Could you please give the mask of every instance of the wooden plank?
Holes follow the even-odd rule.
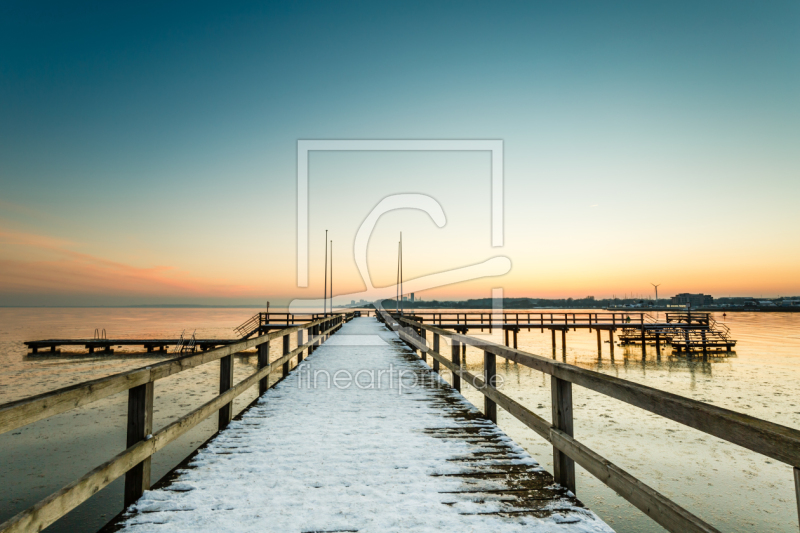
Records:
[[[127,425],[127,441],[126,448],[130,448],[139,442],[146,440],[152,432],[153,422],[153,397],[154,385],[151,381],[142,385],[129,389]],[[124,493],[124,508],[128,507],[139,499],[145,491],[150,489],[151,459],[147,457],[128,471],[125,478]]]
[[[553,426],[568,435],[573,437],[572,391],[570,382],[551,376],[551,393]],[[553,454],[554,476],[555,481],[576,494],[575,466],[574,461],[562,452],[557,446],[553,446]]]
[[[499,356],[622,401],[738,445],[792,466],[800,464],[800,431],[753,417],[604,374],[509,348],[486,340],[473,338],[426,325],[425,328],[450,338],[490,352]]]
[[[0,433],[7,432],[30,423],[86,405],[98,400],[127,390],[151,381],[150,367],[143,369],[138,369],[74,385],[5,404],[0,407]]]
[[[720,533],[716,529],[655,490],[580,443],[564,432],[553,428],[550,431],[550,441],[564,453],[589,472],[670,532],[681,533],[685,532],[698,533]]]
[[[233,387],[233,356],[229,355],[220,359],[220,394],[224,393]],[[233,418],[232,402],[222,406],[219,410],[218,423],[218,431],[225,429]]]

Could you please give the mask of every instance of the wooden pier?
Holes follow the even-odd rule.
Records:
[[[533,531],[538,520],[567,530],[578,521],[604,532],[608,528],[576,500],[576,462],[670,532],[716,532],[711,525],[574,439],[572,385],[584,387],[743,447],[793,467],[800,506],[800,431],[714,406],[405,317],[378,316],[396,337],[375,336],[376,318],[359,318],[357,325],[370,333],[356,343],[347,339],[354,315],[343,313],[265,333],[218,348],[72,386],[0,406],[0,434],[119,393],[128,393],[127,448],[75,481],[0,525],[0,533],[41,530],[123,475],[125,479],[124,504],[128,512],[116,522],[128,529],[149,529],[156,523],[174,523],[173,529],[219,531],[224,521],[263,531],[360,531],[381,529],[380,516],[399,505],[403,510],[394,529],[430,529],[434,513],[444,530]],[[154,381],[219,360],[220,395],[157,431],[153,428]],[[322,370],[375,368],[373,362],[394,364],[415,375],[415,384],[399,395],[397,390],[371,396],[357,387],[341,394],[332,387],[303,389],[304,369],[318,368]],[[215,413],[220,433],[175,478],[141,498],[150,485],[150,456]],[[552,421],[546,421],[495,387],[497,356],[551,375]],[[495,426],[499,406],[553,445],[554,472],[552,478]],[[252,348],[258,349],[258,371],[234,384],[233,355]],[[232,424],[232,401],[250,387],[258,387],[260,398]],[[465,371],[462,356],[467,346],[485,354],[482,374]],[[470,385],[485,395],[481,413],[455,393]],[[314,497],[321,512],[309,518],[301,506],[273,504]],[[282,356],[270,362],[269,343],[281,340]],[[277,369],[285,378],[268,389],[267,376]],[[293,350],[288,336],[297,334],[297,347]],[[432,369],[415,358],[431,360]],[[452,382],[451,390],[436,373]],[[400,340],[409,347],[398,352]],[[336,499],[353,496],[353,502]]]
[[[105,329],[102,335],[95,334],[95,338],[83,339],[52,339],[25,341],[24,343],[30,350],[30,354],[37,354],[41,351],[56,353],[60,347],[83,347],[90,353],[99,352],[111,355],[114,347],[133,346],[140,347],[148,353],[157,352],[167,352],[172,348],[181,353],[193,353],[197,351],[206,351],[247,339],[255,335],[259,335],[338,315],[331,313],[270,313],[262,312],[257,314],[233,330],[238,337],[229,339],[198,339],[194,338],[158,339],[105,338]],[[368,316],[368,311],[359,311],[359,315]]]
[[[570,330],[584,329],[597,332],[598,351],[602,343],[601,332],[607,332],[608,340],[613,354],[615,332],[620,331],[618,339],[621,345],[640,345],[644,356],[648,344],[653,344],[659,356],[663,345],[671,345],[676,351],[689,352],[731,351],[736,344],[727,327],[714,321],[708,313],[666,313],[666,319],[659,321],[647,313],[603,312],[509,312],[500,313],[482,312],[412,312],[402,314],[408,318],[465,334],[471,330],[490,331],[500,329],[504,331],[506,346],[518,347],[518,335],[520,331],[538,329],[542,332],[548,329],[551,333],[554,354],[556,349],[556,335],[560,332],[562,343],[562,352],[566,353],[566,333]],[[508,337],[513,336],[513,342]]]

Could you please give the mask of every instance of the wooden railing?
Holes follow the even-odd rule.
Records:
[[[405,317],[384,314],[378,317],[399,332],[400,338],[416,349],[432,357],[434,372],[442,365],[453,373],[453,386],[460,391],[462,380],[472,385],[484,395],[484,414],[496,423],[496,406],[500,406],[553,445],[555,482],[575,491],[575,462],[581,466],[670,532],[714,532],[718,530],[573,438],[572,384],[581,386],[738,445],[791,466],[793,470],[799,517],[800,507],[800,431],[705,403],[498,344],[446,330]],[[547,421],[496,389],[496,356],[551,375],[552,422]],[[474,375],[461,368],[462,344],[484,350],[484,376]],[[451,355],[449,359],[440,353],[440,340],[443,336],[451,341]],[[426,331],[433,334],[433,344],[427,344]]]
[[[435,325],[450,324],[470,324],[472,328],[477,324],[485,324],[485,328],[491,328],[494,323],[499,322],[507,326],[518,325],[529,328],[538,326],[579,324],[584,325],[600,324],[607,325],[612,324],[621,326],[632,321],[636,323],[643,321],[647,314],[640,312],[631,313],[627,312],[529,312],[509,311],[495,312],[488,310],[484,312],[478,311],[460,312],[456,311],[438,312],[422,312],[415,310],[404,311],[404,316],[420,318],[423,322],[427,322]]]
[[[249,319],[233,329],[241,337],[248,337],[264,326],[275,325],[292,325],[316,320],[341,314],[336,312],[320,313],[302,313],[280,312],[260,312],[255,314]],[[369,316],[369,309],[361,312],[361,316]],[[353,311],[348,310],[347,313],[352,315]]]
[[[124,502],[125,508],[135,502],[150,486],[150,457],[214,413],[219,412],[219,430],[224,429],[233,418],[233,400],[252,386],[259,385],[259,396],[268,389],[268,375],[280,366],[284,377],[288,374],[290,362],[295,356],[299,365],[306,350],[310,354],[332,334],[353,317],[352,312],[329,316],[194,355],[169,360],[142,368],[71,386],[6,404],[0,406],[0,434],[85,405],[121,392],[128,391],[127,448],[122,452],[71,483],[0,525],[0,533],[38,531],[51,524],[120,476],[125,475]],[[191,412],[153,433],[153,388],[156,381],[216,360],[220,360],[220,394]],[[258,348],[258,370],[237,384],[233,384],[233,354],[252,348]],[[282,357],[269,363],[269,343],[282,337]],[[297,348],[290,351],[289,335],[297,332]],[[305,331],[309,331],[308,342],[303,341]]]

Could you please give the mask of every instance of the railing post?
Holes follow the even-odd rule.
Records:
[[[451,355],[452,361],[455,366],[460,369],[460,348],[459,343],[456,339],[451,339]],[[455,372],[453,372],[453,386],[457,391],[461,392],[461,377]]]
[[[496,386],[496,358],[495,354],[484,351],[484,373],[485,387],[494,389]],[[496,403],[484,394],[484,411],[486,418],[497,424],[497,412]]]
[[[152,433],[153,411],[153,382],[148,383],[129,389],[127,431],[126,446],[130,447],[145,439]],[[124,509],[137,501],[142,495],[144,491],[150,489],[150,469],[151,459],[148,457],[128,471],[125,476],[124,497]]]
[[[289,348],[290,344],[290,337],[288,333],[282,337],[283,343],[283,355],[286,355],[291,352]],[[282,366],[282,376],[284,377],[288,376],[289,372],[289,365],[290,367],[289,361],[285,361]]]
[[[572,390],[570,382],[551,376],[551,393],[553,426],[571,436],[573,435]],[[553,453],[554,474],[555,482],[560,484],[576,494],[575,482],[575,470],[574,461],[554,446]]]
[[[610,351],[610,355],[613,360],[614,352],[614,329],[609,329],[609,335]]]
[[[261,369],[269,365],[269,354],[270,342],[268,341],[258,346],[258,369]],[[259,396],[264,394],[268,388],[268,382],[269,376],[265,376],[259,380]]]
[[[597,345],[598,355],[602,355],[602,346],[601,331],[600,329],[596,329],[597,339]]]
[[[300,329],[297,333],[297,343],[298,347],[302,346],[304,343],[304,339],[303,341],[304,334],[302,329]],[[298,354],[298,366],[303,360],[303,350],[301,350]]]
[[[440,337],[438,333],[434,333],[433,340],[433,350],[438,354],[440,354]],[[439,373],[439,363],[438,359],[433,358],[433,371]]]
[[[642,354],[643,360],[646,356],[646,339],[644,321],[644,314],[641,314],[641,334],[642,350]]]
[[[795,466],[793,468],[796,499],[798,514],[798,519],[800,522],[800,468]]]
[[[233,355],[229,355],[220,359],[220,395],[233,387]],[[219,408],[218,432],[224,430],[232,419],[232,401]]]

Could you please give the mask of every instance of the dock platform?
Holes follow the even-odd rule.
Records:
[[[373,318],[354,318],[276,386],[268,390],[252,408],[209,443],[167,487],[146,492],[119,525],[127,532],[162,531],[293,531],[297,532],[366,531],[445,531],[608,532],[613,531],[548,474],[527,453],[435,373],[392,333]]]

